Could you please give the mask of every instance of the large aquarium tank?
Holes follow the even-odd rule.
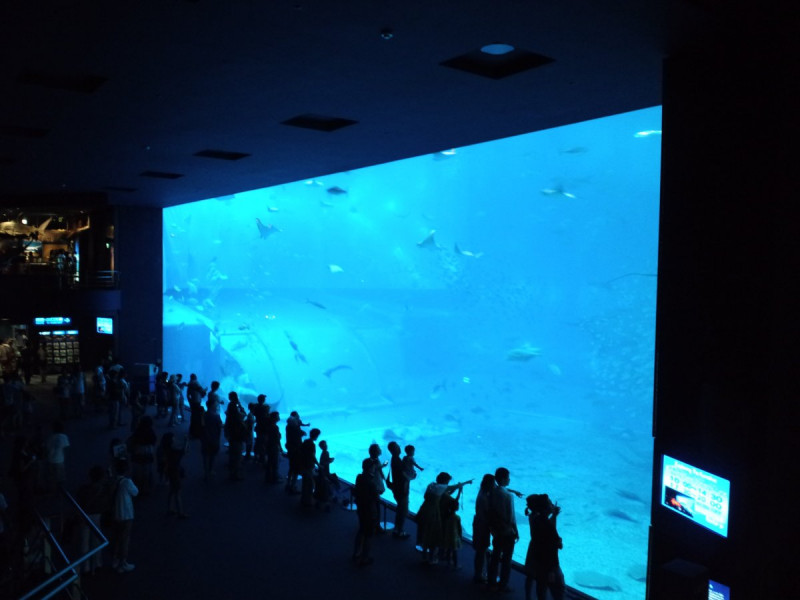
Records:
[[[441,470],[475,484],[465,487],[460,517],[468,537],[480,478],[503,465],[511,471],[511,487],[525,494],[548,493],[563,508],[558,525],[564,544],[560,559],[568,584],[598,598],[644,598],[652,464],[652,416],[659,195],[661,108],[652,108],[364,168],[168,208],[163,211],[164,367],[169,372],[197,373],[204,385],[219,379],[223,392],[237,391],[245,406],[261,392],[284,419],[292,409],[323,432],[340,478],[353,481],[370,444],[395,441],[416,446],[416,460],[424,469],[412,483],[411,509],[418,509],[425,488]],[[515,501],[521,537],[514,557],[523,563],[529,539],[524,499]]]

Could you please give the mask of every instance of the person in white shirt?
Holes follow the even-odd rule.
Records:
[[[65,455],[64,450],[70,446],[69,438],[64,432],[64,425],[60,420],[53,423],[53,430],[50,436],[46,439],[44,444],[47,469],[47,479],[48,489],[52,491],[64,483],[66,479],[65,460]]]
[[[112,568],[118,573],[126,573],[132,571],[136,566],[127,562],[130,537],[134,516],[133,497],[138,496],[138,489],[131,479],[127,476],[129,468],[128,462],[124,460],[119,460],[115,463],[116,479],[113,506],[114,528],[112,540]]]

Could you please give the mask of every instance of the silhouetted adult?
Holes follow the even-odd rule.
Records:
[[[525,512],[529,519],[530,529],[530,541],[525,562],[526,579],[525,584],[525,600],[531,600],[531,593],[532,583],[536,581],[536,594],[537,600],[545,600],[549,589],[553,600],[562,600],[564,596],[565,586],[563,573],[560,567],[558,556],[558,552],[563,546],[562,541],[557,531],[556,524],[557,517],[560,512],[560,507],[552,503],[547,494],[535,494],[527,497],[527,506]]]
[[[406,475],[401,454],[401,448],[397,442],[393,441],[388,444],[388,449],[391,455],[390,464],[391,483],[390,488],[396,503],[396,509],[393,536],[399,539],[403,539],[407,538],[409,534],[405,531],[404,527],[409,508],[409,502],[410,482]]]
[[[271,484],[279,483],[279,467],[281,451],[281,435],[279,426],[280,416],[277,411],[270,412],[266,435],[266,459],[265,482]]]
[[[417,514],[417,545],[423,549],[423,561],[436,565],[439,561],[438,551],[444,543],[444,532],[442,514],[442,498],[445,494],[449,494],[471,482],[471,480],[451,485],[452,477],[449,473],[441,472],[437,476],[435,481],[428,485],[426,489],[423,502]]]
[[[488,586],[497,586],[498,591],[504,592],[511,591],[508,585],[510,577],[514,547],[519,538],[516,521],[514,506],[514,496],[507,488],[510,482],[510,472],[505,467],[499,467],[495,473],[496,486],[490,498],[490,525],[493,541],[493,549],[488,570]]]
[[[305,507],[309,507],[313,506],[314,479],[314,471],[318,464],[316,456],[316,441],[320,434],[320,430],[315,428],[310,431],[308,439],[304,440],[301,447],[301,474],[302,478],[301,485],[301,505]]]
[[[474,573],[473,580],[477,583],[483,583],[487,582],[486,571],[488,552],[490,541],[490,499],[496,484],[494,474],[485,474],[482,479],[475,503],[475,514],[473,520],[473,545],[475,553],[474,562]]]
[[[242,458],[246,433],[244,421],[244,411],[241,406],[237,392],[231,391],[228,396],[229,403],[226,412],[226,419],[224,427],[224,432],[229,444],[229,478],[235,481],[243,479],[241,468]]]
[[[296,480],[302,468],[300,449],[302,444],[302,439],[307,433],[300,427],[309,425],[309,423],[303,423],[297,411],[292,411],[287,419],[285,430],[286,434],[286,439],[285,444],[289,467],[286,486],[287,493],[297,493],[296,486]]]
[[[187,399],[191,408],[193,404],[200,404],[207,393],[207,389],[201,385],[196,374],[192,373],[186,388]]]
[[[149,493],[153,485],[157,438],[151,417],[145,416],[140,419],[136,429],[127,441],[128,451],[132,463],[132,478],[142,494]]]
[[[386,489],[385,484],[385,476],[382,469],[390,463],[380,461],[380,457],[382,453],[380,446],[376,443],[372,443],[368,448],[369,460],[373,462],[373,467],[371,471],[376,489],[379,497],[376,501],[376,509],[375,532],[379,534],[384,534],[385,532],[381,526],[380,521],[380,497]]]
[[[255,436],[254,453],[255,457],[258,462],[264,463],[266,459],[267,447],[267,437],[269,425],[270,406],[265,403],[266,395],[259,393],[256,404],[252,407],[252,412],[255,418]]]
[[[211,410],[212,400],[210,396],[206,403],[209,407],[204,417],[204,423],[203,432],[201,440],[201,452],[203,463],[204,480],[207,481],[214,475],[214,464],[220,449],[220,440],[223,427],[220,414],[217,410]]]
[[[378,504],[379,496],[375,482],[375,462],[368,457],[362,463],[362,473],[357,476],[355,481],[354,494],[357,509],[358,523],[358,528],[355,539],[353,560],[362,566],[371,564],[373,560],[371,553],[372,539],[375,532],[375,524],[378,518]]]
[[[117,461],[115,465],[116,480],[114,485],[113,508],[114,529],[112,540],[112,568],[119,573],[131,572],[136,566],[127,562],[130,538],[134,517],[133,498],[138,495],[138,489],[128,475],[128,461]]]

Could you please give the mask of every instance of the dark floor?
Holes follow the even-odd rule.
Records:
[[[462,599],[496,597],[502,595],[472,583],[472,548],[465,544],[460,553],[462,569],[425,565],[413,546],[414,526],[410,524],[411,538],[400,541],[388,534],[374,538],[374,564],[362,568],[351,561],[357,515],[339,506],[329,511],[299,508],[298,496],[286,495],[282,485],[266,486],[260,465],[246,464],[244,481],[231,482],[225,478],[225,456],[221,453],[215,482],[203,482],[199,448],[193,445],[185,458],[184,502],[189,518],[184,520],[166,516],[167,488],[158,486],[150,496],[138,498],[129,559],[136,567],[131,573],[120,575],[109,570],[109,552],[103,552],[106,568],[80,582],[88,599],[140,599],[211,598],[219,600],[253,597],[298,598],[408,598],[417,600],[458,598]],[[88,409],[85,417],[66,421],[66,432],[72,444],[67,451],[67,489],[75,492],[92,464],[107,464],[110,439],[129,435],[129,427],[108,430],[106,415]],[[37,415],[47,424],[53,413],[51,394],[53,381],[45,385],[34,384],[28,389],[37,396]],[[523,576],[515,571],[511,581],[513,592],[502,597],[523,598]],[[5,474],[11,437],[2,441],[1,465]],[[166,419],[155,421],[158,436],[168,430]],[[471,507],[465,507],[462,519],[471,518]],[[175,430],[185,434],[187,423],[176,426]],[[10,503],[13,496],[4,488]]]

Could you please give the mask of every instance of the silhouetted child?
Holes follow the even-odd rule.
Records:
[[[460,549],[462,540],[462,528],[461,519],[457,512],[459,505],[460,498],[463,488],[459,486],[455,498],[448,493],[443,494],[440,501],[440,509],[441,513],[443,537],[441,551],[441,559],[455,570],[459,569],[458,556],[458,550]]]
[[[423,471],[424,469],[416,463],[414,456],[415,456],[415,447],[412,445],[407,445],[404,449],[406,454],[402,460],[404,476],[410,481],[416,478],[416,469]]]
[[[317,508],[323,507],[328,512],[330,512],[332,491],[331,488],[331,478],[330,465],[335,459],[331,457],[328,448],[327,442],[324,440],[319,443],[319,446],[322,451],[319,460],[318,478],[316,487],[314,492]]]

